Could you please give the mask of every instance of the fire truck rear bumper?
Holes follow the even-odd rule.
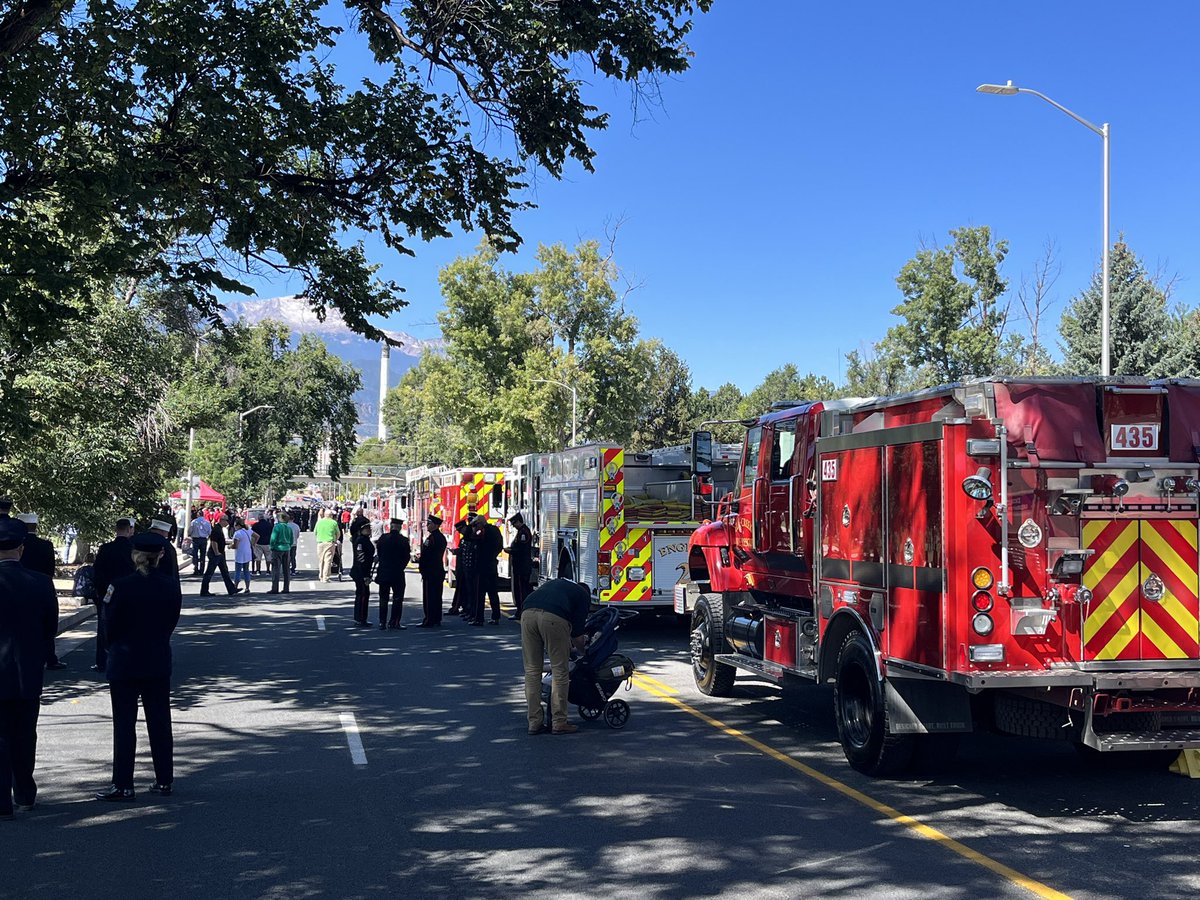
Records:
[[[994,689],[1065,687],[1089,688],[1098,691],[1151,691],[1163,689],[1200,688],[1200,670],[1186,671],[1147,671],[1143,672],[1125,671],[1088,671],[1072,668],[1064,668],[1037,672],[1008,672],[950,673],[948,681],[962,685],[972,692]]]

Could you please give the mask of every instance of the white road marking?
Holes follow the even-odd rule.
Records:
[[[314,581],[309,581],[309,590],[313,591],[318,590],[318,582]]]
[[[365,766],[367,761],[365,752],[354,715],[350,713],[341,713],[340,718],[342,727],[345,732],[353,764],[360,766]]]
[[[321,615],[317,615],[315,618],[317,623],[317,627],[319,631],[325,631],[326,629],[325,616]]]

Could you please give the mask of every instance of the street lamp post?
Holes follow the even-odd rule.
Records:
[[[239,413],[239,442],[242,437],[244,419],[251,414],[261,411],[276,408],[272,405],[268,404],[263,404]]]
[[[572,435],[571,446],[575,446],[577,442],[577,434],[576,430],[577,416],[577,390],[572,386],[560,381],[548,379],[532,379],[532,383],[548,383],[557,385],[570,391],[572,398]]]
[[[977,92],[1000,95],[1031,94],[1045,101],[1101,137],[1103,144],[1103,226],[1102,283],[1101,338],[1101,376],[1110,376],[1110,313],[1109,309],[1110,293],[1110,253],[1109,242],[1110,220],[1110,143],[1110,127],[1108,123],[1097,126],[1038,91],[1015,86],[1011,80],[1004,85],[984,84],[977,87]]]

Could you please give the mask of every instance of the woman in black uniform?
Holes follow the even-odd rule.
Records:
[[[170,708],[170,684],[172,665],[170,639],[181,614],[181,593],[178,581],[155,569],[168,546],[164,537],[147,532],[132,537],[134,572],[113,581],[101,603],[101,613],[105,618],[108,641],[107,675],[110,686],[114,736],[113,785],[95,795],[99,800],[133,802],[135,795],[133,785],[138,699],[144,709],[156,781],[148,790],[165,796],[171,794],[173,779],[173,742]]]

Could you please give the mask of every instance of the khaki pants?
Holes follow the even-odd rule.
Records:
[[[322,542],[317,545],[319,568],[319,580],[325,582],[330,581],[335,542]]]
[[[542,725],[541,688],[544,656],[549,656],[552,676],[551,714],[553,727],[558,728],[568,723],[568,666],[571,642],[571,625],[566,619],[542,609],[525,609],[520,618],[528,720],[530,729],[535,729]]]

